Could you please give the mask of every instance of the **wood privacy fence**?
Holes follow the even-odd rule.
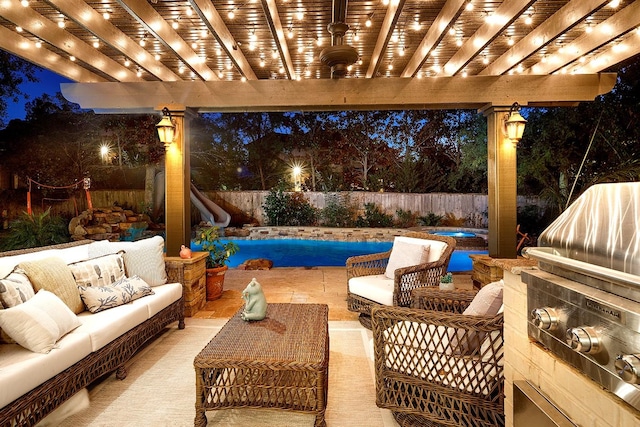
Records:
[[[346,195],[350,204],[356,206],[359,211],[363,212],[366,203],[373,203],[386,213],[395,215],[397,210],[411,211],[423,217],[431,213],[442,216],[449,214],[457,218],[464,218],[466,227],[487,228],[488,196],[483,194],[416,193],[347,192],[341,193],[303,192],[304,196],[312,206],[321,209],[325,207],[330,196]],[[203,191],[208,197],[232,215],[234,225],[238,225],[242,221],[248,222],[252,219],[261,225],[266,224],[263,206],[269,191]],[[107,207],[116,204],[131,208],[137,212],[143,212],[148,208],[145,204],[143,190],[98,190],[90,192],[94,207]],[[74,215],[75,208],[73,200],[61,203],[56,203],[52,210],[56,213]],[[518,206],[541,204],[540,199],[518,196]],[[82,196],[75,200],[79,213],[87,208],[86,201]],[[197,222],[201,216],[192,204],[192,219]]]
[[[488,224],[488,196],[483,194],[416,193],[357,192],[339,193],[303,192],[305,197],[313,207],[320,209],[325,207],[330,196],[346,195],[350,203],[358,208],[362,213],[366,203],[373,203],[386,213],[395,215],[397,210],[411,211],[419,216],[425,216],[430,213],[442,216],[450,214],[456,217],[465,219],[465,226],[476,228],[486,228]],[[232,217],[241,216],[253,218],[262,225],[266,219],[262,208],[269,191],[232,191],[230,192],[205,192],[209,198],[231,213]],[[537,205],[541,203],[540,199],[518,196],[518,206]]]

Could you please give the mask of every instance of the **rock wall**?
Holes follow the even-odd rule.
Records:
[[[95,208],[92,210],[86,210],[76,217],[72,218],[69,224],[69,231],[73,240],[80,240],[84,239],[117,241],[122,240],[136,240],[142,237],[144,232],[153,224],[147,214],[137,214],[130,210],[115,206],[107,208]]]

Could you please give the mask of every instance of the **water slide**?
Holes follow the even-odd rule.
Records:
[[[230,224],[231,217],[229,214],[208,198],[203,194],[191,182],[190,200],[200,212],[202,220],[215,226],[226,227]]]
[[[190,199],[199,211],[201,215],[202,221],[209,223],[214,226],[227,227],[231,220],[230,214],[225,211],[202,193],[191,183]],[[156,212],[160,210],[164,202],[165,188],[164,172],[159,172],[155,178],[155,199],[154,208]]]

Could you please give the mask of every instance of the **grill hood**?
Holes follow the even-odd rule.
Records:
[[[621,295],[640,302],[640,183],[595,184],[587,190],[540,235],[537,248],[525,248],[522,253],[526,257],[538,260],[540,269]]]
[[[640,183],[617,183],[613,184],[600,184],[590,187],[539,236],[539,246],[553,248],[558,255],[611,269],[636,275],[640,274]]]

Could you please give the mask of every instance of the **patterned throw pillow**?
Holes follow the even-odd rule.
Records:
[[[90,312],[95,313],[125,304],[142,297],[154,294],[153,289],[143,280],[139,276],[134,276],[130,278],[124,278],[108,286],[78,286],[81,297],[85,305]]]
[[[4,278],[0,280],[0,308],[9,308],[25,302],[36,294],[35,293],[33,287],[27,276],[23,270],[16,268],[14,271]]]
[[[23,269],[31,282],[36,293],[42,289],[48,290],[58,296],[76,315],[84,310],[84,306],[78,292],[76,283],[74,277],[65,261],[57,257],[50,257],[32,261],[26,261],[19,264],[19,268]]]
[[[91,286],[107,286],[125,277],[125,271],[122,251],[115,254],[107,255],[94,258],[84,261],[68,264],[71,270],[77,285],[86,287]]]

